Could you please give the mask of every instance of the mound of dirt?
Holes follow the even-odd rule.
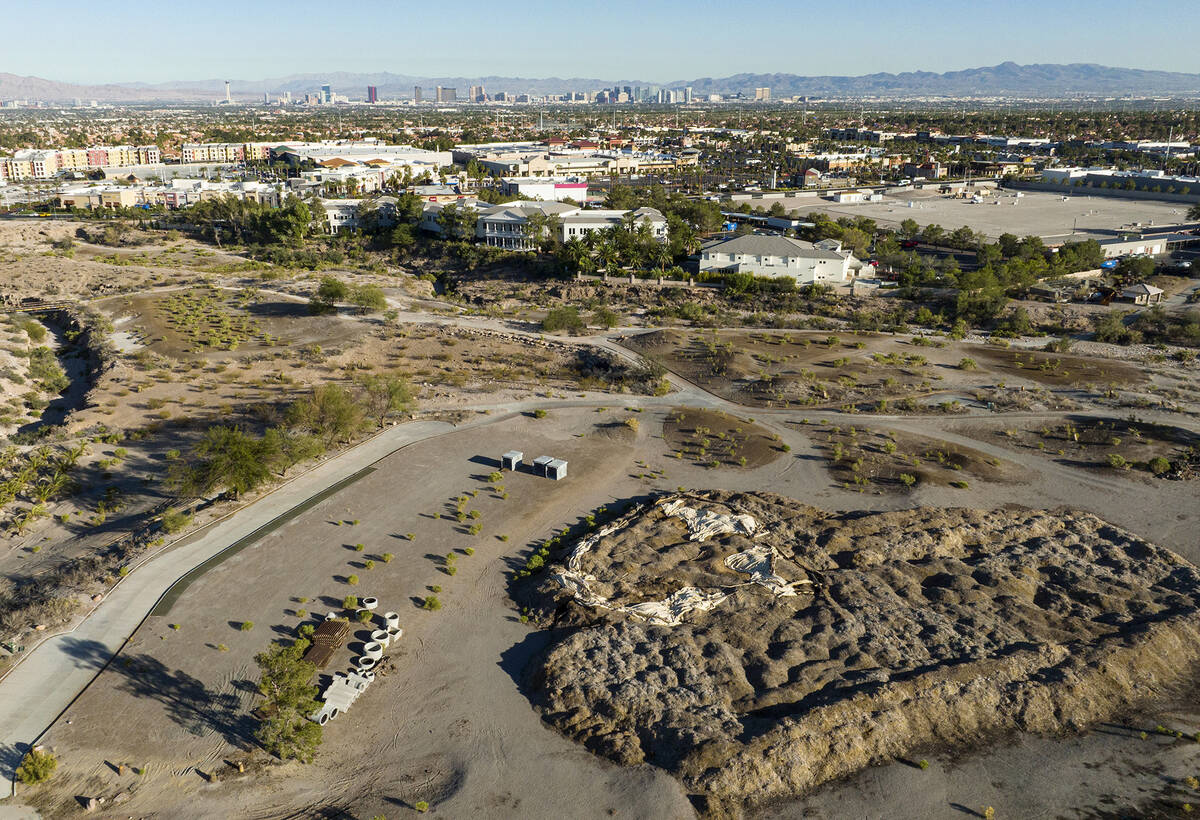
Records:
[[[798,794],[872,764],[933,746],[967,746],[1011,729],[1050,733],[1078,729],[1163,698],[1188,681],[1200,651],[1200,571],[1179,557],[1084,512],[1063,511],[940,509],[833,514],[776,495],[714,492],[662,497],[580,541],[536,589],[536,609],[560,636],[529,668],[531,695],[550,723],[591,750],[624,764],[653,763],[676,775],[703,810],[715,814]]]

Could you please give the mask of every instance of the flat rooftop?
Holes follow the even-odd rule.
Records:
[[[1003,190],[979,204],[927,191],[912,191],[886,196],[880,203],[840,204],[821,199],[801,198],[782,200],[784,206],[802,216],[812,212],[824,213],[834,217],[869,217],[883,227],[896,227],[903,219],[912,219],[920,225],[938,224],[949,231],[965,225],[993,239],[1006,232],[1021,236],[1035,235],[1050,241],[1112,238],[1118,231],[1130,229],[1133,223],[1141,223],[1141,227],[1177,224],[1186,221],[1187,204],[1100,196],[1072,195],[1064,199],[1062,194],[1024,190],[1018,199],[1013,191]],[[771,203],[764,200],[761,204],[768,208]]]

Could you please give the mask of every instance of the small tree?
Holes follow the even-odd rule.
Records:
[[[388,416],[403,412],[411,407],[413,400],[411,389],[406,380],[395,374],[373,374],[364,378],[360,382],[364,392],[367,415],[376,421],[378,426],[382,427]]]
[[[58,764],[56,756],[52,753],[33,748],[22,759],[16,771],[17,780],[28,785],[36,785],[47,781],[54,773]]]
[[[307,640],[300,640],[288,645],[277,643],[254,658],[262,671],[258,690],[265,700],[260,712],[265,715],[254,735],[267,751],[282,759],[296,759],[306,763],[311,762],[322,739],[322,728],[307,718],[319,708],[316,699],[317,689],[309,683],[316,670],[314,664],[303,661],[303,655],[309,644]]]

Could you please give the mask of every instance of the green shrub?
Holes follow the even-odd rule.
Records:
[[[899,474],[899,479],[904,486],[911,487],[916,483],[917,479],[915,475],[906,473]]]
[[[344,597],[342,604],[343,609],[349,610],[357,608],[359,603],[357,595],[348,595]]]
[[[428,811],[429,807],[428,801],[418,801],[414,804],[414,808],[417,812],[424,813]]]
[[[533,416],[539,419],[547,417],[547,410],[539,408],[533,411]]]
[[[162,526],[164,531],[169,534],[175,533],[188,527],[191,523],[193,518],[190,513],[172,508],[165,511],[162,516]]]
[[[1161,475],[1167,472],[1172,468],[1169,460],[1162,456],[1158,456],[1151,459],[1147,465],[1151,472],[1155,475]]]
[[[424,600],[422,608],[429,611],[436,611],[441,609],[442,605],[439,599],[434,595],[429,595]]]
[[[254,626],[253,621],[243,621],[240,626],[240,631],[247,632],[252,630]]]
[[[1126,467],[1128,463],[1124,457],[1116,453],[1110,453],[1107,457],[1107,463],[1109,467],[1116,469],[1122,469]]]
[[[28,785],[35,785],[48,781],[56,770],[58,763],[57,759],[53,753],[42,751],[35,748],[29,751],[22,759],[16,771],[17,780]]]
[[[372,620],[372,613],[368,610],[362,610],[357,613],[357,618],[360,623],[366,623]]]
[[[365,545],[361,543],[357,543],[353,546],[356,552],[363,552],[365,549]]]
[[[373,569],[375,565],[375,561],[369,559],[364,561],[364,569],[369,571]]]
[[[977,364],[974,359],[967,357],[963,357],[960,361],[958,366],[960,370],[973,370],[977,369]]]
[[[353,574],[346,579],[346,583],[353,586],[359,584],[359,579],[357,575]]]
[[[394,559],[394,555],[389,552],[381,555],[381,559],[385,564],[390,562]]]

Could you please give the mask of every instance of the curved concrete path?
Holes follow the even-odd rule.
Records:
[[[119,582],[103,601],[70,632],[57,635],[36,646],[0,683],[0,774],[11,780],[21,757],[105,666],[96,657],[113,658],[163,595],[188,572],[339,482],[343,481],[404,446],[452,431],[455,427],[443,422],[417,421],[385,429],[374,437],[321,464],[240,509],[190,535],[164,552],[156,555]]]

